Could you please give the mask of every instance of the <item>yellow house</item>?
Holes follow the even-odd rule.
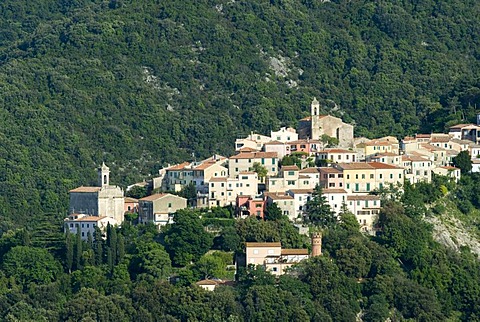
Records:
[[[399,184],[403,184],[404,176],[404,169],[393,165],[378,162],[360,163],[346,163],[336,164],[335,167],[343,172],[344,185],[344,189],[350,194],[368,193],[374,190],[389,186],[391,184],[395,185]]]
[[[391,141],[375,139],[365,143],[365,156],[376,155],[374,154],[381,153],[394,153],[398,154],[398,143],[391,142]]]

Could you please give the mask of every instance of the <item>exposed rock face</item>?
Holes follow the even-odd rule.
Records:
[[[472,252],[480,256],[480,243],[477,239],[477,237],[472,235],[462,222],[455,218],[448,218],[448,225],[437,217],[429,217],[424,219],[433,225],[433,238],[438,242],[448,247],[458,251],[461,246],[468,246]]]

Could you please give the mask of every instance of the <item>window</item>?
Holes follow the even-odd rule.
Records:
[[[369,191],[370,191],[370,183],[367,183],[366,186],[366,190]]]
[[[288,183],[286,184],[291,185],[295,185],[295,181],[291,180],[290,180],[286,182]]]
[[[261,160],[261,164],[264,165],[265,164],[265,160],[263,157]]]
[[[277,267],[273,267],[272,270],[273,272],[277,272],[278,270],[278,268]]]
[[[82,231],[81,236],[84,237],[85,233],[83,232]]]
[[[257,203],[256,206],[256,208],[261,208],[262,206],[262,204],[261,203]]]
[[[362,176],[362,179],[365,179],[365,174],[362,174],[361,178]]]
[[[381,174],[379,174],[379,178],[382,179],[383,177],[383,175]]]
[[[399,174],[399,179],[403,178],[402,177],[402,174]]]
[[[87,224],[87,228],[91,228],[89,226],[91,225]]]
[[[390,174],[390,179],[393,179],[393,174]]]
[[[224,183],[221,183],[221,187],[224,187]]]
[[[238,172],[240,170],[237,168],[235,168],[235,172]]]
[[[288,175],[291,176],[295,175],[294,174],[294,171],[288,171]]]
[[[351,184],[347,183],[346,188],[349,189],[350,189],[350,185]]]
[[[357,173],[355,176],[355,179],[359,179],[359,177]]]
[[[338,178],[343,178],[343,174],[338,174]]]
[[[355,191],[359,191],[359,185],[357,182],[355,185]]]
[[[272,165],[276,164],[275,163],[275,158],[272,158]]]
[[[84,228],[84,224],[83,223],[81,224],[82,228]]]
[[[221,196],[224,196],[224,192],[221,192]]]
[[[214,187],[214,183],[211,183],[211,187]]]
[[[345,178],[349,179],[350,177],[347,173],[347,177]]]
[[[259,250],[258,249],[254,249],[253,252],[253,254],[258,254],[259,252]]]
[[[335,178],[335,174],[329,174],[329,178]]]
[[[235,159],[235,163],[238,163],[238,159]]]
[[[335,183],[329,183],[329,188],[334,188],[335,187]]]
[[[302,196],[299,196],[299,201],[302,201]]]
[[[73,224],[71,222],[70,227],[73,228]]]
[[[272,171],[273,172],[275,172],[275,168],[273,166]]]
[[[241,179],[244,180],[248,180],[248,177],[246,176],[242,176]]]
[[[248,163],[251,163],[251,159],[248,159]]]
[[[370,179],[374,179],[374,174],[370,174]]]

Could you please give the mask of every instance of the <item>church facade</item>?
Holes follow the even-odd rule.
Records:
[[[354,146],[354,142],[353,125],[345,123],[339,118],[329,115],[320,115],[320,105],[317,99],[315,97],[311,104],[311,115],[299,121],[298,132],[300,138],[307,138],[315,140],[321,140],[322,136],[325,135],[338,139],[339,143],[338,146],[344,148],[349,148]]]
[[[120,187],[109,184],[109,176],[110,172],[108,167],[104,163],[98,170],[98,186],[94,186],[90,187],[82,186],[69,191],[70,199],[69,214],[84,214],[97,217],[102,216],[109,217],[115,219],[119,224],[123,222],[124,218],[124,195],[123,191]]]

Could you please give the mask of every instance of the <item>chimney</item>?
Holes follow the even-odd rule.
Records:
[[[311,257],[320,256],[322,255],[322,234],[319,232],[316,232],[312,233],[312,252]]]

